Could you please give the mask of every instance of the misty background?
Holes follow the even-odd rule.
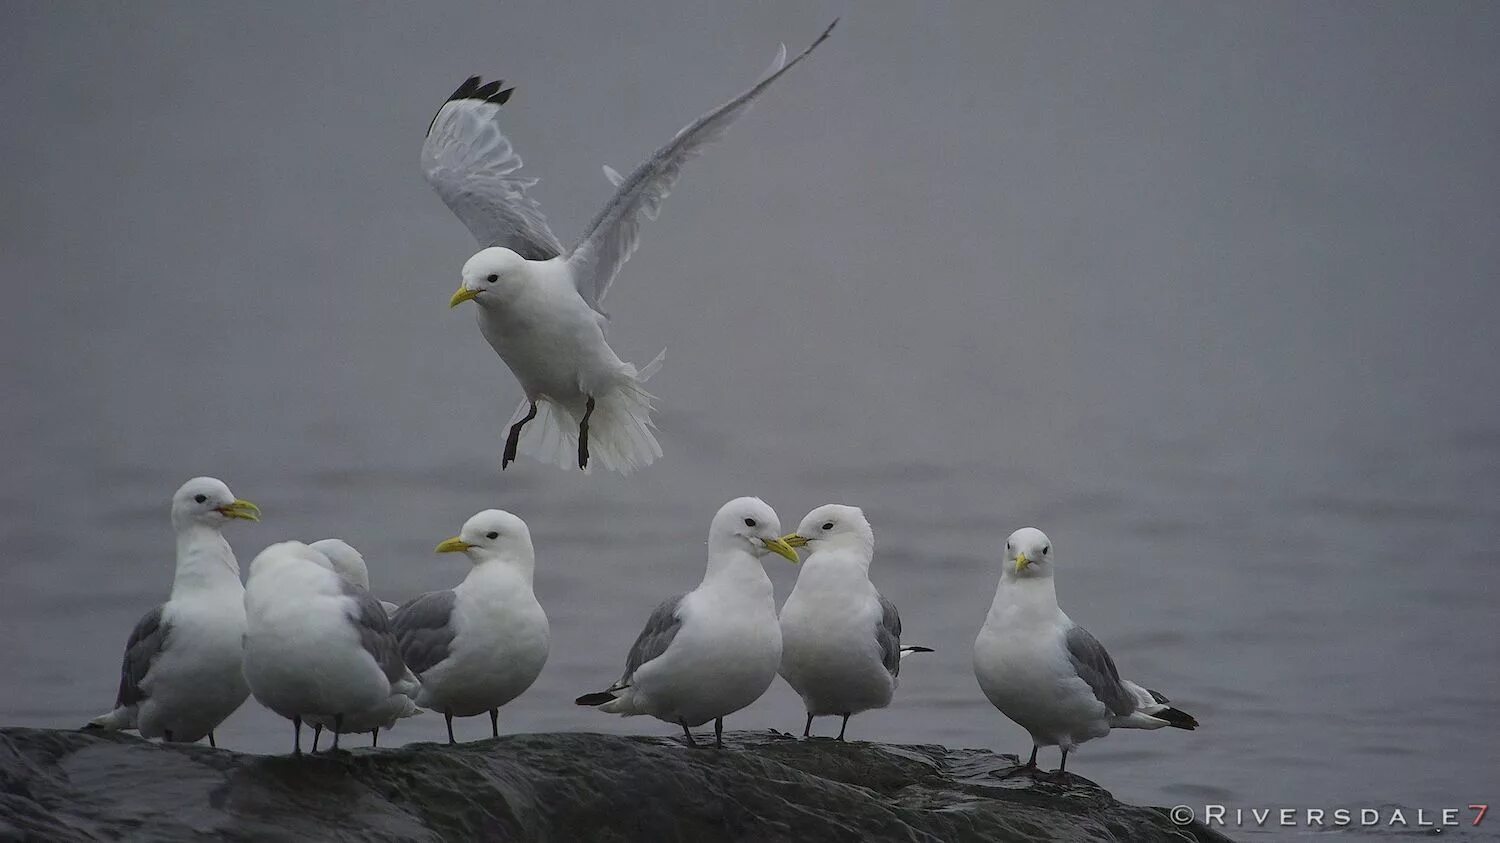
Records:
[[[500,506],[528,519],[538,550],[536,591],[552,622],[552,656],[537,685],[501,712],[502,730],[673,734],[675,726],[574,708],[573,696],[608,685],[651,608],[701,578],[708,519],[725,499],[755,493],[776,507],[788,532],[818,503],[862,505],[877,531],[873,580],[902,610],[907,639],[938,651],[906,662],[893,707],[851,720],[850,738],[1029,751],[1027,735],[990,706],[971,677],[970,648],[993,595],[1005,534],[1032,523],[1055,540],[1061,604],[1110,648],[1124,674],[1165,692],[1204,723],[1199,732],[1121,732],[1083,747],[1070,767],[1132,802],[1452,807],[1495,795],[1500,641],[1500,387],[1496,232],[1500,230],[1500,8],[1488,3],[740,4],[622,4],[72,3],[6,2],[0,9],[0,348],[4,361],[0,412],[0,672],[0,724],[75,728],[113,702],[123,641],[139,616],[167,596],[173,572],[168,497],[189,476],[211,473],[263,508],[264,522],[228,529],[242,566],[272,541],[340,536],[364,551],[378,596],[395,601],[460,581],[465,560],[432,551],[476,510]],[[504,428],[521,392],[464,310],[445,306],[475,242],[420,177],[422,132],[446,95],[470,73],[517,85],[503,118],[554,230],[569,244],[612,192],[600,165],[628,172],[688,121],[751,84],[783,40],[794,53],[842,14],[835,35],[687,171],[610,294],[614,348],[637,364],[668,348],[655,391],[665,459],[631,477],[561,471],[526,459],[499,473]],[[250,701],[217,731],[221,747],[285,753],[291,726]],[[726,720],[730,729],[800,729],[800,700],[779,680],[761,701]],[[390,741],[440,740],[441,716],[401,722]],[[766,564],[783,600],[797,571],[773,557]],[[462,739],[489,735],[479,717],[456,726]]]

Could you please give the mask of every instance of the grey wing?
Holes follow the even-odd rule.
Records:
[[[518,174],[523,162],[499,127],[498,113],[514,89],[500,90],[501,81],[481,85],[478,75],[465,81],[434,116],[421,151],[421,165],[425,177],[444,202],[484,246],[506,246],[528,260],[546,260],[560,255],[562,246],[550,229],[538,204],[525,193],[537,180]]]
[[[788,63],[782,46],[767,75],[750,89],[684,127],[664,146],[626,178],[618,182],[617,192],[594,219],[568,258],[579,294],[598,311],[615,276],[637,247],[642,218],[655,219],[662,203],[680,177],[683,166],[702,152],[706,145],[721,137],[732,123],[746,112],[763,91],[780,76],[805,58],[831,34],[836,19],[813,44]]]
[[[456,593],[452,590],[425,593],[402,605],[392,618],[401,653],[408,667],[419,676],[447,658],[456,632],[452,624],[453,609],[456,601]]]
[[[667,599],[657,606],[628,652],[626,668],[615,688],[622,688],[629,685],[634,673],[639,667],[664,653],[670,645],[682,626],[678,611],[686,593]]]
[[[890,601],[880,595],[881,615],[875,629],[875,638],[880,651],[883,664],[892,677],[896,677],[899,672],[901,658],[900,647],[901,623],[897,609]]]
[[[117,708],[137,704],[148,696],[141,687],[141,683],[156,659],[165,648],[170,627],[163,619],[163,606],[157,606],[143,616],[133,630],[127,642],[122,663],[121,680],[115,704]]]
[[[359,633],[362,646],[372,657],[390,682],[395,683],[405,675],[406,669],[396,635],[384,608],[379,601],[365,589],[356,584],[341,579],[344,594],[355,601],[350,616]]]
[[[1070,660],[1075,670],[1113,716],[1127,716],[1136,709],[1135,697],[1122,682],[1115,664],[1101,643],[1082,627],[1074,625],[1064,636]]]

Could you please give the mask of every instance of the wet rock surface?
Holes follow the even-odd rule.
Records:
[[[774,733],[727,734],[725,749],[689,748],[672,739],[575,733],[518,735],[454,746],[430,744],[299,757],[247,755],[200,746],[161,745],[130,735],[12,728],[0,730],[0,839],[115,839],[188,840],[212,836],[234,840],[364,839],[381,840],[505,839],[570,841],[985,840],[997,841],[1094,840],[1227,840],[1203,826],[1176,827],[1161,809],[1125,805],[1078,775],[1001,777],[1017,760],[986,751],[797,739]]]

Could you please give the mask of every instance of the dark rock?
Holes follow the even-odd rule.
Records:
[[[1079,776],[1000,778],[1017,760],[985,751],[795,739],[779,734],[743,733],[727,736],[725,749],[687,748],[671,739],[575,733],[518,735],[454,746],[431,744],[300,757],[247,755],[195,745],[162,745],[125,734],[0,728],[0,839],[69,840],[111,838],[183,840],[213,836],[234,840],[368,839],[375,840],[503,839],[572,841],[837,840],[1005,841],[1082,840],[1225,840],[1199,824],[1179,829],[1161,809],[1127,806]]]

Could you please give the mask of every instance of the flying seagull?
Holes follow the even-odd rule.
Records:
[[[849,719],[853,714],[889,705],[897,685],[902,658],[914,652],[931,652],[930,648],[901,644],[902,622],[895,606],[877,591],[868,576],[875,546],[872,528],[860,508],[830,503],[808,512],[795,533],[783,538],[793,547],[807,547],[811,553],[801,566],[796,584],[779,613],[783,644],[780,674],[803,700],[807,714],[803,737],[809,737],[814,716],[836,715],[843,718],[837,740],[843,741]]]
[[[685,165],[745,113],[770,84],[810,54],[831,32],[835,23],[790,63],[782,45],[768,73],[756,85],[687,125],[628,177],[604,167],[617,191],[570,250],[565,248],[549,228],[537,202],[525,192],[537,181],[519,174],[522,161],[499,126],[499,112],[515,90],[498,81],[482,84],[478,76],[465,80],[432,119],[421,154],[422,169],[431,186],[484,247],[463,265],[461,285],[450,301],[452,308],[471,300],[477,305],[479,330],[520,382],[526,397],[512,418],[501,462],[504,470],[522,448],[538,460],[587,469],[592,454],[610,470],[625,473],[653,462],[662,452],[653,432],[653,397],[642,384],[661,367],[662,353],[642,369],[620,360],[605,338],[607,318],[601,304],[618,272],[639,244],[641,219],[654,219]]]
[[[172,497],[171,520],[177,536],[176,571],[169,599],[143,616],[127,639],[115,709],[90,721],[87,728],[137,729],[143,737],[160,737],[167,741],[194,742],[206,736],[215,747],[214,729],[243,703],[250,693],[241,672],[242,640],[246,627],[242,585],[236,557],[220,530],[232,520],[259,521],[259,509],[252,503],[236,498],[222,481],[209,477],[196,477],[183,484]]]
[[[1039,746],[1060,746],[1062,759],[1058,772],[1065,772],[1067,754],[1083,742],[1109,734],[1112,728],[1159,729],[1167,726],[1193,731],[1199,725],[1192,716],[1171,706],[1166,696],[1121,678],[1112,658],[1097,639],[1070,619],[1058,606],[1053,576],[1056,559],[1050,539],[1038,529],[1028,527],[1015,531],[1007,541],[1005,562],[990,611],[974,645],[974,670],[981,688],[994,706],[1030,733],[1034,745],[1029,759],[1022,769],[1035,769]]]

